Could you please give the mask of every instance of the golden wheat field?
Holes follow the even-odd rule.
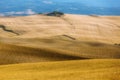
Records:
[[[82,15],[64,14],[66,15],[60,17],[41,15],[22,16],[12,17],[0,17],[0,80],[120,80],[120,22],[120,16],[98,16],[86,15]]]
[[[0,80],[32,80],[119,80],[120,78],[120,64],[117,63],[120,63],[120,60],[115,59],[107,60],[109,59],[104,59],[98,60],[100,59],[95,59],[93,60],[77,60],[69,61],[51,62],[45,62],[28,64],[20,64],[0,66]]]

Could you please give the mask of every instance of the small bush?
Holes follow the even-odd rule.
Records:
[[[59,17],[65,14],[63,12],[55,11],[54,11],[50,13],[45,14],[48,16],[55,16]]]

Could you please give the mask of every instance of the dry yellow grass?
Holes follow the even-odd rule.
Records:
[[[100,42],[112,44],[116,43],[120,43],[120,27],[119,27],[120,25],[119,20],[120,22],[120,18],[119,16],[115,17],[108,17],[104,16],[100,17],[84,16],[78,15],[72,15],[68,14],[62,17],[53,17],[40,15],[36,15],[23,17],[6,17],[0,18],[0,24],[3,25],[4,25],[8,28],[6,29],[10,29],[20,34],[19,36],[15,34],[3,31],[4,30],[0,29],[1,34],[0,35],[2,37],[19,38],[46,38],[61,35],[68,35],[78,40],[83,41]]]
[[[99,43],[83,42],[67,40],[57,39],[58,38],[54,38],[50,39],[40,39],[37,41],[36,39],[34,40],[29,39],[27,44],[21,45],[8,44],[4,43],[0,43],[0,64],[6,64],[19,63],[23,63],[27,62],[27,63],[31,62],[48,61],[53,61],[70,60],[80,59],[99,58],[107,58],[111,59],[112,58],[116,58],[114,59],[120,58],[120,53],[119,46],[115,46],[106,44]],[[36,40],[38,45],[39,44],[41,46],[36,46],[30,45],[31,43],[29,42],[34,42],[35,45],[36,41],[35,43]],[[24,40],[23,41],[24,43]]]
[[[97,16],[99,17],[80,15],[74,15],[66,14],[65,16],[61,17],[54,17],[50,16],[36,15],[20,17],[1,17],[0,20],[0,25],[4,25],[5,29],[0,28],[0,64],[20,63],[29,62],[49,61],[64,60],[79,59],[100,58],[110,58],[108,59],[115,58],[120,58],[120,46],[114,44],[119,44],[120,42],[120,25],[119,20],[120,22],[120,18],[118,15],[117,17],[111,16],[112,17],[104,16]],[[4,31],[6,30],[4,29],[8,30],[10,31]],[[13,32],[8,32],[11,31]]]
[[[59,52],[59,49],[58,51],[56,50],[47,49],[43,48],[34,48],[21,46],[17,46],[13,45],[0,43],[0,64],[11,64],[22,63],[26,63],[26,62],[28,63],[33,62],[31,63],[35,62],[52,61],[56,61],[71,60],[82,59],[86,59],[86,57],[75,56],[70,54],[70,55],[62,53],[62,51]]]
[[[69,61],[51,62],[31,63],[33,64],[22,64],[12,65],[0,66],[0,80],[120,80],[120,60],[116,59],[106,60],[108,59],[94,59],[92,60],[81,60]]]
[[[38,15],[15,17],[0,17],[0,80],[120,80],[120,25],[120,17],[118,16],[95,16],[77,15],[65,14],[67,15],[61,17],[57,17]],[[41,63],[36,63],[36,62],[40,62]],[[12,64],[13,65],[8,65],[8,64]]]

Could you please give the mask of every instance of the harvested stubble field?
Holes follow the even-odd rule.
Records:
[[[78,15],[65,14],[65,15],[60,17],[40,15],[25,16],[15,17],[0,17],[0,80],[54,80],[108,80],[119,80],[120,78],[120,22],[120,17],[118,16],[96,16]]]

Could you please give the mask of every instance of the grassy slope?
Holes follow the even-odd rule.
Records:
[[[20,17],[4,17],[0,18],[0,24],[6,26],[6,29],[11,30],[17,33],[19,33],[19,35],[4,31],[0,27],[0,64],[14,64],[16,65],[1,65],[0,68],[0,80],[119,80],[120,78],[120,60],[116,58],[120,58],[120,46],[116,45],[114,45],[115,43],[119,44],[120,42],[120,17],[105,17],[107,16],[101,17],[88,16],[72,15],[65,15],[65,16],[61,18],[57,17],[51,17],[39,15],[32,15],[34,16]],[[45,61],[47,62],[35,63],[31,63],[30,65],[30,62],[39,62],[41,61]],[[50,61],[60,61],[58,62],[48,62]],[[94,59],[87,59],[88,58],[96,58]],[[25,63],[23,64],[17,64],[18,63]],[[103,59],[104,58],[110,58],[108,59]],[[82,59],[86,59],[87,60],[80,60]],[[73,61],[68,61],[70,60],[75,60]],[[102,58],[102,59],[98,59],[98,58]],[[111,59],[114,58],[116,59]],[[65,60],[67,61],[62,61]]]
[[[120,51],[119,49],[120,47],[118,46],[109,45],[101,43],[97,43],[83,42],[67,40],[57,39],[39,39],[37,43],[34,42],[34,44],[38,44],[42,46],[39,46],[39,47],[35,45],[34,47],[32,43],[32,45],[32,47],[29,42],[28,43],[21,46],[20,47],[21,43],[18,47],[18,45],[13,45],[4,43],[0,43],[0,64],[5,64],[20,63],[31,62],[48,61],[52,61],[70,60],[79,59],[96,58],[120,58]],[[27,40],[31,42],[33,41],[29,39],[30,40]],[[67,47],[68,46],[70,47]]]
[[[69,60],[84,59],[86,59],[86,57],[75,56],[70,54],[64,54],[64,52],[57,50],[53,50],[47,49],[40,47],[42,48],[33,48],[31,47],[17,46],[9,44],[6,44],[0,43],[0,56],[1,54],[0,59],[0,64],[8,64],[23,63],[28,62],[26,63],[30,62],[28,63],[33,62],[48,61],[56,61],[60,60],[58,61]]]
[[[0,24],[6,26],[6,29],[11,30],[17,33],[19,33],[19,35],[14,34],[9,32],[7,32],[0,28],[0,56],[0,64],[22,63],[27,62],[51,61],[62,60],[80,59],[93,58],[120,58],[120,49],[119,51],[120,46],[116,45],[114,45],[115,43],[119,44],[120,42],[120,30],[119,25],[120,17],[95,17],[91,16],[71,15],[68,14],[64,16],[60,18],[61,17],[53,17],[40,15],[36,15],[23,17],[4,17],[0,18]]]
[[[17,35],[7,32],[6,32],[0,29],[0,37],[20,38],[46,38],[61,35],[67,35],[72,37],[76,39],[77,40],[84,41],[97,42],[101,42],[111,44],[120,43],[120,37],[119,39],[120,33],[120,25],[119,20],[120,22],[120,17],[100,17],[85,16],[77,15],[66,15],[62,17],[54,17],[38,15],[32,15],[34,16],[18,17],[0,18],[0,23],[1,25],[5,25],[7,27],[6,29],[12,30],[15,32],[20,34],[21,35]]]
[[[69,61],[53,62],[44,62],[40,63],[26,64],[8,65],[4,66],[0,66],[0,80],[32,80],[120,80],[120,60],[115,59],[107,60],[100,59],[102,60],[96,59],[92,59],[94,60],[81,60]]]

